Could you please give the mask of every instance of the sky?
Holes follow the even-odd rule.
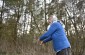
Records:
[[[49,3],[53,0],[46,0],[46,3]]]
[[[0,7],[2,7],[3,2],[0,0]]]

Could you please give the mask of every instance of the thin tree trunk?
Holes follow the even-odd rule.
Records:
[[[2,27],[3,29],[2,25],[3,17],[2,19],[3,14],[4,2],[4,0],[3,1],[3,3],[1,12],[0,23],[0,39],[1,41],[2,33]]]
[[[13,39],[14,43],[16,43],[17,37],[17,31],[18,29],[17,28],[20,18],[19,8],[18,7],[18,11],[17,13],[15,9],[15,13],[18,15],[14,18],[17,18],[14,26],[14,30]]]
[[[47,23],[46,12],[46,0],[44,0],[44,3],[45,7],[44,5],[45,13],[45,30],[47,30]]]

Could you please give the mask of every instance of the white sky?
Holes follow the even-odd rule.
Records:
[[[0,7],[2,7],[3,2],[0,0]]]
[[[49,3],[53,0],[46,0],[46,3]]]

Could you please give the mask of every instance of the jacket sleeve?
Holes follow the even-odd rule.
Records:
[[[49,37],[44,40],[43,39],[43,43],[44,43],[48,42],[52,40],[51,36]]]
[[[52,23],[48,31],[45,33],[40,37],[40,41],[41,41],[49,37],[56,31],[58,27],[57,23],[53,23],[53,25]]]

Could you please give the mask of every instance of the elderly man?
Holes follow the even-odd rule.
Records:
[[[44,42],[45,43],[52,40],[54,51],[55,49],[56,55],[71,55],[70,44],[67,38],[64,28],[63,29],[62,25],[60,21],[59,22],[56,16],[55,15],[51,15],[48,20],[48,24],[49,22],[50,24],[48,27],[47,33],[46,31],[39,39],[40,42],[41,40],[41,46]]]

